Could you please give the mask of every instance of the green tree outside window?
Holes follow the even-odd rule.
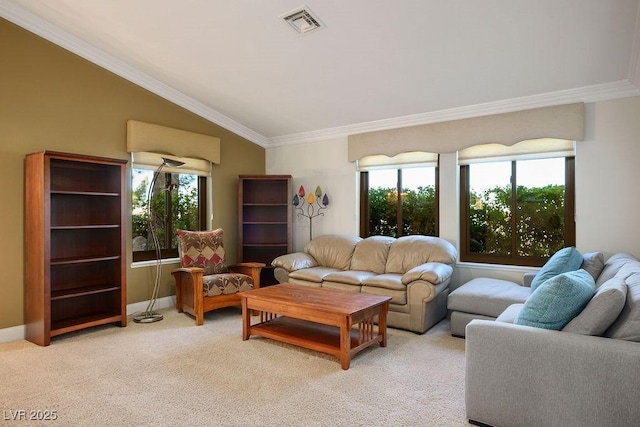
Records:
[[[195,230],[200,229],[199,182],[198,176],[189,174],[163,173],[158,177],[151,200],[151,207],[155,228],[161,249],[177,249],[176,229]],[[132,171],[134,184],[132,190],[132,230],[134,258],[137,252],[154,251],[152,240],[148,238],[148,186],[154,171],[138,169]]]

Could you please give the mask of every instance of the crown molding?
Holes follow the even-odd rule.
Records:
[[[579,102],[596,102],[636,96],[640,95],[640,89],[628,80],[585,87],[479,104],[431,112],[374,121],[315,131],[300,133],[269,138],[269,147],[273,147],[300,144],[347,137],[348,135],[448,121],[523,110]]]
[[[225,115],[188,96],[168,85],[148,75],[105,52],[64,31],[32,13],[8,0],[0,0],[0,16],[17,25],[75,54],[149,91],[250,141],[263,147],[267,146],[269,142],[267,138],[237,122]]]

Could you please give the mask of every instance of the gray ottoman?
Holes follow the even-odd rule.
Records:
[[[504,280],[487,278],[475,278],[449,293],[447,307],[451,313],[450,322],[452,335],[464,337],[466,325],[473,319],[495,320],[506,308],[513,304],[524,303],[531,293],[531,289],[513,282]]]

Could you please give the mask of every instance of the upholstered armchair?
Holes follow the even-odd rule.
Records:
[[[265,264],[252,262],[226,266],[226,255],[223,244],[223,229],[218,229],[213,231],[191,231],[177,230],[178,245],[181,267],[172,272],[176,282],[176,307],[179,312],[186,312],[195,317],[196,325],[202,325],[204,321],[204,313],[213,310],[224,307],[240,305],[240,292],[260,287],[260,273]]]

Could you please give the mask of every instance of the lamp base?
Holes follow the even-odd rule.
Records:
[[[161,314],[150,312],[152,313],[144,313],[133,318],[134,322],[139,323],[151,323],[163,320],[163,315]]]

